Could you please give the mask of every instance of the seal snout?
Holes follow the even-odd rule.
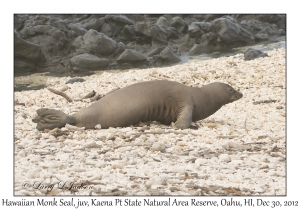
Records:
[[[231,98],[233,102],[234,101],[238,100],[243,97],[243,94],[240,92],[239,91],[235,91],[235,92],[232,96]]]

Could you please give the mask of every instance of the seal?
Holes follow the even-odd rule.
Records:
[[[111,127],[124,127],[148,121],[157,121],[163,124],[170,125],[171,122],[175,122],[176,127],[182,129],[188,128],[192,121],[197,121],[206,118],[214,113],[224,105],[235,101],[242,98],[243,94],[233,88],[228,84],[217,82],[206,85],[200,88],[187,86],[177,82],[162,80],[151,81],[136,83],[115,91],[89,106],[72,115],[68,115],[58,110],[44,108],[37,110],[37,116],[32,121],[37,124],[37,129],[39,130],[59,128],[69,124],[88,129],[94,129],[98,123],[104,129]]]

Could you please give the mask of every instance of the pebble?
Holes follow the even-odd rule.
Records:
[[[206,123],[206,126],[210,128],[216,128],[217,126],[217,124],[213,123]]]
[[[94,127],[99,130],[101,129],[101,125],[99,124],[98,124]]]
[[[64,83],[66,84],[72,84],[78,82],[84,82],[84,79],[80,78],[71,78],[73,79],[69,79],[69,80]]]
[[[198,166],[204,165],[208,162],[207,159],[199,158],[198,157],[195,161],[195,165]]]
[[[18,152],[17,157],[21,158],[19,157],[25,157],[26,155],[25,151],[23,150],[22,150]]]
[[[226,162],[230,162],[231,160],[231,159],[228,154],[222,154],[217,157],[222,161]]]
[[[156,151],[165,152],[165,146],[163,144],[159,143],[154,143],[151,148],[151,151]]]
[[[267,165],[263,165],[258,168],[260,169],[268,169],[270,167]]]
[[[29,179],[39,178],[39,170],[35,169],[29,169],[27,173],[26,172],[26,177]]]

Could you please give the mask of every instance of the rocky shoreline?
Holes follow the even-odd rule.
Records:
[[[15,73],[53,72],[63,75],[75,75],[82,72],[88,72],[98,70],[160,67],[180,63],[182,54],[194,55],[228,50],[235,47],[249,45],[266,41],[275,41],[286,34],[286,15],[227,15],[223,14],[213,15],[188,14],[180,15],[169,14],[165,15],[115,15],[111,14],[83,15],[37,15],[15,14],[14,19],[14,65]]]
[[[132,127],[94,130],[75,130],[64,128],[47,132],[39,132],[31,120],[36,114],[36,110],[42,107],[58,109],[66,113],[71,114],[93,103],[88,99],[69,103],[63,98],[50,92],[46,89],[31,91],[15,92],[14,114],[15,118],[14,146],[15,158],[15,195],[211,195],[286,195],[286,140],[285,131],[286,109],[285,93],[286,55],[285,49],[265,51],[268,56],[245,62],[243,54],[201,61],[191,60],[185,63],[161,68],[156,67],[145,69],[131,69],[127,71],[102,71],[84,78],[84,83],[64,84],[71,77],[51,78],[44,82],[47,86],[60,90],[75,98],[81,98],[93,90],[103,94],[117,87],[123,87],[137,82],[161,79],[172,80],[188,85],[201,87],[206,84],[217,81],[227,83],[241,91],[244,97],[235,103],[226,105],[213,115],[201,121],[195,122],[192,129],[178,130],[155,122],[141,123]],[[54,186],[54,188],[35,188],[32,183],[41,183],[41,186]],[[69,189],[73,182],[86,188]],[[59,188],[60,183],[65,183],[65,188]]]

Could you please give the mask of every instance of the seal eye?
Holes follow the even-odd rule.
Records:
[[[229,89],[230,92],[233,92],[233,89]]]

